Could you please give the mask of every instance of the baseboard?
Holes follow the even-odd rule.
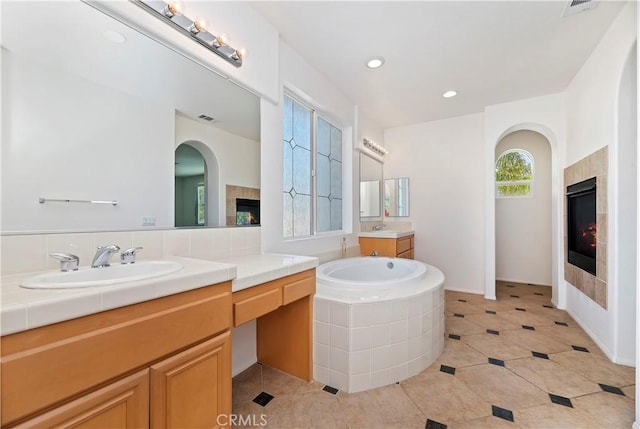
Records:
[[[484,295],[484,291],[473,290],[458,288],[450,288],[445,285],[445,290],[448,291],[466,293],[481,295]]]
[[[517,283],[527,285],[529,284],[535,286],[551,287],[551,285],[549,285],[538,283],[532,283],[531,281],[523,280],[510,279],[500,278],[496,278],[496,282],[497,281],[512,283]]]
[[[564,309],[572,318],[598,346],[611,362],[614,362],[613,358],[613,354],[608,348],[603,345],[599,339],[595,335],[578,316],[569,309]]]

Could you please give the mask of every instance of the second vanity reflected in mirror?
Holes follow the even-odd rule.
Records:
[[[385,217],[409,217],[409,178],[405,177],[406,178],[399,178],[385,179],[384,183],[384,213]]]
[[[150,227],[169,228],[179,224],[174,203],[176,148],[185,143],[203,156],[206,174],[193,188],[189,201],[189,225],[223,226],[229,223],[227,185],[257,191],[260,187],[259,98],[146,36],[82,2],[5,2],[2,11],[2,233],[128,230]],[[48,199],[89,201],[94,200],[117,201],[116,205],[104,204],[52,202],[38,203],[40,197]]]

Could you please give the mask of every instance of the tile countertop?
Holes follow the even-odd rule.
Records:
[[[407,236],[414,235],[414,230],[407,231],[387,230],[383,230],[375,231],[361,232],[357,235],[360,237],[381,238],[399,238]]]
[[[2,276],[0,316],[0,335],[6,335],[111,309],[154,299],[212,284],[232,280],[232,291],[236,291],[313,268],[318,267],[318,259],[314,257],[273,254],[259,254],[225,258],[214,261],[209,261],[178,257],[168,257],[163,259],[179,262],[183,265],[182,269],[174,273],[150,279],[96,287],[57,289],[26,289],[19,286],[20,280],[43,272],[20,273]]]
[[[310,269],[317,267],[319,264],[319,259],[315,257],[277,254],[262,254],[258,255],[238,256],[219,259],[218,261],[235,265],[237,268],[237,274],[232,283],[232,291],[234,292],[273,280]]]

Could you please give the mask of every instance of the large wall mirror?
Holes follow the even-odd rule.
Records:
[[[131,230],[145,227],[168,228],[176,226],[175,167],[183,156],[175,150],[185,144],[200,154],[206,165],[206,173],[196,180],[181,179],[188,195],[190,225],[223,226],[227,224],[227,186],[253,190],[260,189],[259,98],[189,59],[83,2],[7,2],[2,4],[2,173],[2,233]],[[48,200],[117,201],[117,205],[51,201],[40,203],[40,196]]]
[[[383,171],[381,162],[369,156],[365,153],[361,151],[360,156],[360,218],[364,221],[373,221],[382,219],[382,187]]]

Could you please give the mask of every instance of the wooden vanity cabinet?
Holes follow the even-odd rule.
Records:
[[[231,282],[226,282],[5,336],[1,338],[1,385],[2,427],[74,427],[93,428],[116,427],[217,427],[217,415],[231,413],[231,345],[232,305]]]
[[[359,237],[360,251],[362,256],[370,256],[374,251],[381,256],[406,258],[409,259],[414,259],[414,235],[412,235],[396,238],[361,237]]]
[[[315,268],[281,278],[233,293],[234,313],[234,326],[238,326],[252,320],[257,319],[257,356],[259,361],[304,380],[311,381],[313,377],[312,351],[313,343],[312,331],[313,321],[313,297],[316,283]]]

